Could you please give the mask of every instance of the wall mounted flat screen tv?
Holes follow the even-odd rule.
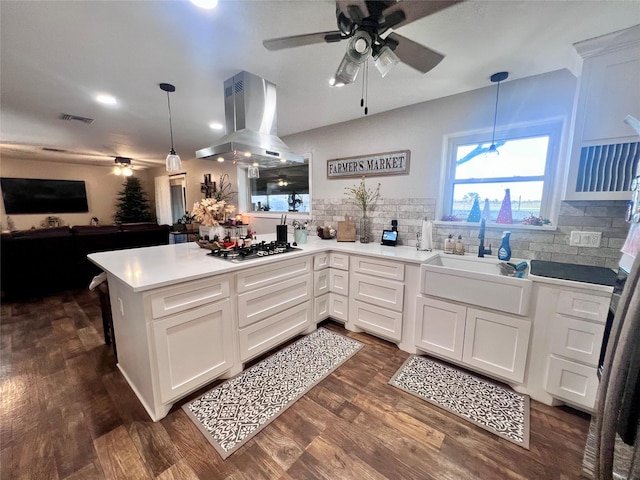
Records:
[[[37,214],[60,213],[88,213],[88,205],[85,182],[76,180],[63,180],[16,178],[2,177],[0,181],[6,214]]]

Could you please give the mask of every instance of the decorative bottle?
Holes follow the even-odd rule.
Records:
[[[504,231],[502,237],[500,246],[498,250],[498,259],[504,261],[508,261],[511,257],[511,249],[509,244],[509,240],[511,232],[509,231]]]
[[[454,253],[460,255],[464,255],[465,251],[464,244],[462,243],[462,239],[461,235],[459,235],[457,241],[455,242],[454,249]]]
[[[454,243],[452,235],[450,234],[446,240],[445,238],[444,249],[444,253],[454,253]]]

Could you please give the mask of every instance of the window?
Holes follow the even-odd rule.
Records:
[[[249,178],[249,210],[253,212],[299,212],[306,213],[310,212],[311,206],[309,161],[305,156],[305,163],[275,168],[259,168],[259,178]]]
[[[499,155],[493,156],[485,155],[491,143],[484,138],[470,136],[450,138],[449,145],[447,175],[442,215],[443,219],[451,219],[466,220],[477,197],[480,202],[480,208],[483,209],[485,199],[489,199],[490,213],[489,221],[495,222],[502,205],[506,189],[510,190],[512,217],[514,223],[519,223],[524,219],[532,216],[546,218],[550,217],[550,200],[553,188],[552,167],[557,157],[557,146],[561,129],[559,124],[544,124],[540,125],[513,129],[496,138]]]

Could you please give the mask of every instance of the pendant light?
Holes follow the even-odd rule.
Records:
[[[508,78],[508,72],[499,72],[494,74],[490,78],[491,82],[495,83],[497,82],[497,86],[495,106],[494,116],[493,129],[491,144],[485,155],[492,156],[496,156],[500,154],[495,143],[495,133],[496,127],[498,106],[499,96],[500,83]]]
[[[169,153],[166,158],[166,168],[167,172],[177,172],[182,171],[182,165],[180,157],[176,153],[174,149],[172,129],[172,122],[170,102],[169,93],[175,91],[175,86],[171,84],[167,83],[160,83],[159,85],[161,90],[165,91],[167,93],[167,97],[169,116],[170,135],[171,141],[171,149]]]

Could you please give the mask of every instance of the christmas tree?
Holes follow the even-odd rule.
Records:
[[[133,177],[127,177],[126,181],[123,185],[123,190],[118,194],[118,198],[116,202],[116,212],[114,219],[116,223],[129,223],[157,221],[151,211],[146,193],[144,191],[138,178]]]

